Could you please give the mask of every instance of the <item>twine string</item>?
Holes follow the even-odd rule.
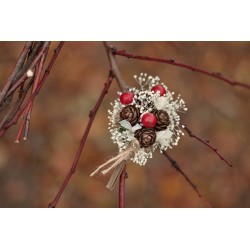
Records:
[[[102,169],[106,167],[111,163],[113,162],[113,164],[109,167],[101,171],[101,172],[104,176],[106,174],[119,165],[121,162],[129,160],[138,149],[139,151],[140,145],[138,141],[139,140],[134,140],[130,142],[130,144],[127,149],[121,152],[116,156],[110,159],[106,162],[98,167],[97,168],[95,171],[90,174],[91,177],[99,173],[101,169]]]

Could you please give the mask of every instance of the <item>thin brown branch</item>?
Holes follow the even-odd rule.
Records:
[[[33,76],[23,89],[21,93],[19,93],[19,97],[18,98],[15,102],[16,103],[12,104],[10,108],[4,117],[1,121],[0,126],[0,134],[3,127],[14,119],[15,116],[18,112],[19,111],[22,104],[30,88],[33,84],[34,80],[34,76]],[[1,138],[1,134],[0,136]]]
[[[44,52],[48,47],[50,43],[51,42],[37,42],[32,50],[29,57],[25,63],[25,65],[23,62],[24,58],[24,55],[19,58],[23,60],[22,61],[21,63],[20,61],[16,64],[19,65],[18,72],[16,68],[14,69],[15,75],[11,74],[11,76],[5,85],[0,95],[0,109],[3,110],[5,106],[5,103],[9,103],[8,99],[12,99],[12,96],[15,90],[21,85],[22,85],[25,80],[28,79],[27,73],[28,69],[33,69]],[[25,49],[25,57],[29,54],[29,50]]]
[[[121,90],[124,91],[128,90],[129,88],[125,82],[122,77],[118,66],[114,55],[114,51],[116,51],[116,49],[110,42],[106,41],[107,42],[103,42],[107,55],[109,62],[111,70]],[[124,200],[125,182],[125,176],[127,176],[126,170],[126,166],[120,176],[119,181],[119,207],[124,207]]]
[[[112,46],[110,42],[103,42],[107,55],[109,62],[111,70],[118,83],[119,86],[122,91],[128,90],[129,88],[126,84],[122,77],[119,69],[113,52],[116,50],[113,45]]]
[[[15,103],[9,110],[5,116],[2,120],[0,124],[0,129],[2,129],[3,125],[8,123],[11,122],[19,110],[20,106],[21,106],[30,87],[33,85],[35,76],[33,76],[30,81],[25,88],[25,81],[23,81],[20,85],[19,94],[18,98]],[[27,56],[27,61],[17,74],[18,75],[21,76],[23,71],[24,72],[28,72],[27,71],[28,68],[36,57],[36,54],[43,48],[38,46],[42,43],[38,42],[34,42],[34,47],[30,49],[30,50]],[[13,93],[9,95],[9,91],[7,94],[7,100],[12,100]],[[45,51],[42,55],[42,56],[46,57],[49,49],[49,47],[47,47]],[[3,104],[2,103],[2,107],[6,108],[6,99]],[[14,79],[13,82],[18,79],[17,75]],[[19,135],[21,136],[21,131],[19,131]]]
[[[166,151],[163,151],[163,153],[167,159],[168,159],[171,164],[172,167],[176,169],[176,171],[178,171],[185,179],[190,185],[196,193],[198,196],[200,198],[205,201],[206,205],[209,207],[211,207],[211,205],[206,198],[204,198],[200,192],[197,187],[183,171],[177,162],[171,157],[169,155]]]
[[[89,120],[86,128],[84,133],[83,134],[79,147],[76,154],[72,165],[69,170],[69,171],[60,188],[56,196],[52,202],[49,205],[50,208],[55,208],[70,179],[75,172],[80,156],[84,147],[90,130],[95,117],[100,106],[104,98],[104,97],[107,93],[112,82],[114,77],[111,71],[110,73],[107,80],[104,85],[104,87],[93,109],[90,111],[89,116]]]
[[[128,53],[124,50],[120,50],[113,49],[112,51],[114,55],[118,55],[121,56],[126,57],[129,59],[131,58],[140,60],[151,61],[168,64],[183,68],[190,70],[194,72],[198,72],[217,79],[227,83],[228,84],[232,86],[237,86],[242,87],[246,89],[250,90],[250,85],[233,80],[230,79],[223,76],[222,75],[221,73],[217,72],[210,72],[206,70],[202,69],[196,67],[181,63],[178,63],[171,59],[167,59],[155,58],[146,56],[134,55],[130,53]]]
[[[20,71],[23,66],[25,60],[29,52],[31,45],[32,47],[32,42],[27,42],[24,47],[22,52],[19,57],[13,71],[12,72],[7,81],[4,85],[1,91],[0,96],[1,96],[0,100],[1,102],[1,99],[6,93],[13,80],[16,75],[18,71]]]
[[[125,205],[124,201],[125,185],[125,180],[127,176],[126,169],[126,164],[125,167],[124,167],[122,172],[120,176],[119,183],[119,208],[124,208],[124,203]]]
[[[25,125],[30,123],[30,119],[32,108],[34,101],[34,99],[33,99],[26,108],[24,112],[24,115],[23,120],[20,126],[20,128],[18,132],[17,138],[16,138],[15,142],[18,143],[20,142],[20,139],[25,127]],[[45,58],[45,54],[44,53],[38,63],[36,72],[34,82],[32,89],[32,94],[34,93],[37,87],[40,80],[41,75],[44,62]],[[27,131],[26,134],[24,138],[25,139],[27,139]],[[24,130],[26,131],[28,130],[26,129]],[[29,119],[28,117],[29,114]]]
[[[6,95],[7,97],[13,94],[13,93],[22,83],[24,81],[28,78],[27,73],[27,71],[25,71],[17,82],[14,83],[8,91]],[[45,42],[42,48],[35,58],[34,59],[29,68],[31,71],[35,67],[39,60],[45,52],[47,49],[49,45],[49,42]]]
[[[42,78],[33,94],[32,93],[28,99],[27,99],[23,105],[18,111],[13,119],[12,119],[7,123],[3,125],[0,129],[0,137],[3,136],[7,129],[13,125],[16,124],[19,118],[22,114],[23,112],[29,104],[35,97],[39,92],[48,76],[55,61],[64,43],[65,42],[60,42],[60,43],[56,49],[54,50],[54,54],[49,64],[46,69]]]
[[[49,47],[50,43],[51,42],[33,42],[33,46],[31,47],[26,60],[23,66],[20,71],[18,71],[14,79],[13,78],[13,83],[14,83],[26,72],[31,68],[31,65],[41,50],[43,50],[44,47]]]
[[[44,65],[46,59],[48,54],[49,48],[45,51],[45,52],[41,59],[41,61],[38,67],[38,71],[37,73],[39,77],[37,77],[37,83],[36,80],[33,86],[31,94],[33,94],[36,90],[40,81],[42,72]],[[29,129],[30,125],[31,115],[34,103],[35,96],[34,98],[29,105],[30,107],[28,109],[29,111],[27,116],[26,117],[26,121],[24,130],[23,135],[23,140],[27,140],[28,138]],[[63,42],[60,42],[58,48],[59,46],[61,50],[61,46],[63,46]],[[59,50],[57,54],[57,52],[53,53],[56,54],[56,58],[58,54],[60,50]]]
[[[11,98],[7,98],[3,103],[3,100],[8,90],[11,86],[18,72],[20,72],[23,66],[25,61],[29,54],[32,46],[32,42],[27,42],[24,47],[22,52],[18,59],[14,69],[9,77],[7,81],[2,88],[2,89],[0,92],[0,104],[2,101],[2,105],[0,107],[0,112],[6,108],[11,102]],[[22,88],[19,90],[22,91]],[[23,87],[22,85],[21,87]]]
[[[191,138],[193,137],[194,138],[201,142],[203,144],[210,148],[214,153],[216,153],[219,158],[223,161],[230,167],[234,166],[226,160],[218,151],[216,148],[210,145],[208,140],[204,140],[195,135],[186,125],[182,125],[183,127],[188,133]]]

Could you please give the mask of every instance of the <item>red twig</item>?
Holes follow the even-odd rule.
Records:
[[[196,193],[200,199],[201,198],[204,202],[205,200],[205,202],[208,207],[211,207],[211,205],[208,201],[200,192],[197,187],[189,178],[183,171],[177,162],[171,157],[170,157],[166,151],[163,151],[163,153],[167,159],[168,159],[171,164],[171,166],[177,170],[185,179],[190,185]]]
[[[8,123],[3,125],[0,130],[0,137],[3,136],[7,129],[13,125],[16,124],[19,118],[22,114],[23,112],[29,104],[35,97],[39,92],[43,85],[46,79],[49,74],[52,67],[61,49],[64,43],[65,42],[60,42],[60,43],[56,49],[54,50],[54,54],[49,64],[46,69],[44,74],[35,91],[30,96],[19,110],[16,114],[14,118],[9,122]]]
[[[18,59],[14,69],[9,77],[7,81],[4,85],[1,91],[0,96],[0,102],[1,102],[8,90],[11,85],[13,80],[17,73],[23,66],[23,64],[29,52],[30,48],[32,44],[32,42],[27,42],[24,47],[23,50]]]
[[[183,125],[183,128],[188,132],[189,136],[194,138],[201,142],[203,144],[207,146],[208,147],[217,154],[219,158],[223,161],[230,167],[234,166],[226,160],[219,152],[218,154],[218,150],[209,144],[209,141],[205,140],[204,140],[200,138],[194,134],[193,133],[186,125]]]
[[[126,165],[123,169],[123,170],[120,176],[119,183],[119,208],[124,208],[124,199],[125,185],[125,181],[127,173],[126,172]]]
[[[250,90],[250,85],[236,81],[232,80],[222,76],[219,72],[209,72],[205,70],[197,68],[197,67],[190,66],[182,63],[178,63],[171,59],[166,59],[156,58],[145,56],[134,55],[126,52],[127,51],[121,50],[117,50],[113,49],[113,54],[126,57],[130,59],[131,58],[141,60],[152,61],[157,62],[164,63],[176,66],[190,70],[194,72],[198,72],[209,76],[220,80],[225,82],[231,85],[232,86],[239,86]]]
[[[14,84],[13,85],[8,91],[6,95],[8,96],[12,94],[22,83],[24,81],[28,78],[27,73],[28,72],[24,72],[20,79]],[[36,65],[41,57],[45,52],[47,49],[49,45],[49,42],[46,42],[43,46],[43,47],[35,58],[31,65],[30,65],[29,69],[31,69],[32,70]]]
[[[86,142],[86,140],[95,117],[98,110],[102,102],[104,97],[107,93],[110,86],[114,77],[111,72],[110,73],[107,80],[104,85],[104,87],[93,109],[90,111],[89,116],[89,120],[86,128],[81,140],[80,145],[75,156],[73,163],[69,170],[69,171],[60,188],[56,196],[52,202],[49,205],[50,208],[55,208],[62,194],[70,179],[74,173],[76,169],[77,165],[78,162],[83,149]]]
[[[35,78],[35,82],[33,86],[31,94],[33,94],[36,90],[40,81],[42,72],[44,65],[49,49],[49,47],[45,52],[41,59],[40,65],[38,67],[38,73],[37,73],[39,76],[37,81],[37,83]],[[27,140],[28,138],[29,129],[31,117],[33,106],[34,101],[35,97],[34,98],[29,105],[31,107],[28,107],[29,112],[28,113],[26,116],[26,121],[24,130],[23,135],[23,140]],[[61,43],[60,43],[58,47],[63,46],[63,42]]]
[[[33,104],[34,100],[35,99],[33,99],[26,108],[24,112],[25,112],[22,122],[19,129],[17,137],[15,141],[17,143],[19,143],[21,136],[24,130],[25,124],[27,123],[28,115],[30,116]],[[40,78],[42,71],[43,66],[45,57],[45,55],[44,53],[39,61],[38,66],[36,72],[34,83],[32,89],[32,94],[34,93],[37,87],[40,80]]]

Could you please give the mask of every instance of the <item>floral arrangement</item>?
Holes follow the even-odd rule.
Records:
[[[181,129],[179,112],[182,112],[187,110],[185,103],[179,94],[175,100],[174,97],[174,92],[170,92],[165,84],[161,82],[158,76],[155,77],[149,76],[145,73],[141,73],[139,77],[135,75],[134,77],[140,86],[140,89],[132,88],[124,92],[118,92],[119,96],[111,105],[113,106],[113,110],[108,110],[109,116],[109,129],[113,142],[118,145],[119,155],[111,159],[96,169],[90,176],[93,176],[110,163],[113,162],[112,166],[100,172],[105,174],[123,162],[129,160],[129,159],[140,165],[145,165],[148,159],[153,157],[153,152],[157,149],[159,149],[161,153],[162,151],[177,145],[181,135],[184,135]]]

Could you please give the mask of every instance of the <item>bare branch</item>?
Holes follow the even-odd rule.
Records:
[[[24,71],[21,76],[11,87],[8,91],[6,95],[7,97],[13,94],[16,89],[28,78],[27,73],[28,68],[32,70],[36,65],[40,59],[43,54],[44,54],[47,49],[49,45],[49,42],[45,42],[41,50],[40,51],[36,56],[32,62],[27,69],[27,70]]]
[[[190,66],[182,63],[178,63],[171,59],[166,59],[156,58],[145,56],[134,55],[126,52],[125,50],[121,50],[119,51],[114,49],[113,52],[114,55],[117,55],[121,56],[126,57],[129,59],[131,58],[140,60],[151,61],[157,62],[164,63],[176,66],[190,70],[194,72],[198,72],[209,76],[225,82],[232,86],[237,86],[242,87],[246,89],[250,90],[250,85],[248,84],[242,83],[237,81],[231,80],[225,77],[223,77],[221,73],[217,72],[209,72],[205,70],[197,68],[197,67]]]
[[[29,104],[35,97],[39,92],[43,85],[46,79],[49,74],[52,67],[61,49],[64,43],[65,42],[60,42],[60,43],[56,49],[54,50],[54,54],[49,64],[46,69],[42,78],[39,83],[37,88],[36,89],[25,102],[21,108],[16,111],[18,111],[12,119],[4,124],[0,127],[0,137],[4,135],[7,129],[11,127],[12,125],[16,124],[19,118],[22,114],[23,112]],[[22,102],[24,100],[21,100],[21,104]]]
[[[91,127],[98,110],[102,102],[104,97],[107,93],[110,86],[112,82],[114,77],[112,73],[110,71],[110,73],[107,80],[104,85],[104,87],[93,109],[90,111],[89,116],[89,121],[86,128],[81,140],[80,145],[75,156],[73,163],[69,170],[69,171],[60,188],[56,196],[52,202],[49,205],[50,208],[55,208],[59,200],[69,181],[72,176],[75,172],[79,159],[85,144]]]
[[[111,70],[113,74],[116,79],[119,86],[122,91],[125,91],[129,89],[129,85],[128,87],[122,77],[119,69],[114,55],[114,51],[116,51],[116,49],[111,43],[106,41],[107,42],[103,42],[108,57]],[[123,208],[124,206],[124,200],[125,184],[125,180],[126,176],[128,176],[126,172],[126,164],[120,176],[119,181],[119,208]]]
[[[27,79],[28,79],[27,72],[28,69],[33,69],[36,65],[38,61],[41,57],[44,52],[48,47],[50,43],[51,42],[42,42],[44,43],[37,42],[33,49],[32,49],[30,56],[24,65],[23,64],[24,56],[26,57],[27,56],[29,52],[26,48],[28,45],[30,49],[30,45],[28,43],[27,45],[24,50],[25,54],[20,56],[20,60],[18,61],[17,66],[19,66],[19,69],[15,68],[14,73],[15,71],[15,75],[11,74],[7,82],[2,90],[0,94],[0,108],[2,111],[9,97],[10,98],[11,98],[15,90]],[[36,50],[34,50],[35,47]]]
[[[198,196],[199,197],[204,200],[207,206],[210,207],[211,207],[211,205],[206,198],[204,198],[200,192],[197,187],[189,178],[183,171],[179,165],[174,159],[170,157],[168,153],[165,151],[163,151],[163,153],[167,159],[168,159],[171,164],[172,167],[176,169],[176,171],[178,171],[185,179],[190,185],[196,193]]]
[[[121,90],[124,91],[129,89],[129,85],[128,87],[122,77],[120,72],[116,61],[114,56],[113,51],[115,50],[114,46],[111,45],[110,42],[103,42],[106,52],[108,57],[111,70],[113,74],[116,79]]]
[[[226,163],[229,167],[233,167],[233,165],[226,160],[219,152],[218,154],[218,150],[214,147],[210,145],[208,140],[204,140],[195,135],[186,125],[182,125],[183,128],[188,132],[189,136],[194,138],[201,142],[203,144],[210,148],[213,152],[217,154],[220,159]]]
[[[23,120],[20,126],[20,128],[18,132],[17,137],[15,141],[17,143],[19,143],[20,139],[26,125],[26,127],[25,131],[26,131],[24,139],[25,140],[27,139],[27,135],[30,122],[30,118],[33,104],[34,103],[34,99],[33,99],[26,108],[24,112]],[[45,58],[45,54],[44,53],[38,63],[36,72],[34,82],[32,89],[32,93],[34,93],[37,87],[40,80],[40,79]],[[29,119],[28,117],[29,114]]]
[[[32,44],[32,42],[27,42],[24,47],[22,52],[18,59],[14,69],[9,77],[7,81],[4,85],[0,93],[0,103],[1,103],[6,94],[8,90],[11,86],[18,72],[21,71],[22,68],[26,58],[29,54]],[[11,100],[9,98],[8,100],[4,100],[6,101],[0,107],[0,112],[7,106],[10,104]]]

